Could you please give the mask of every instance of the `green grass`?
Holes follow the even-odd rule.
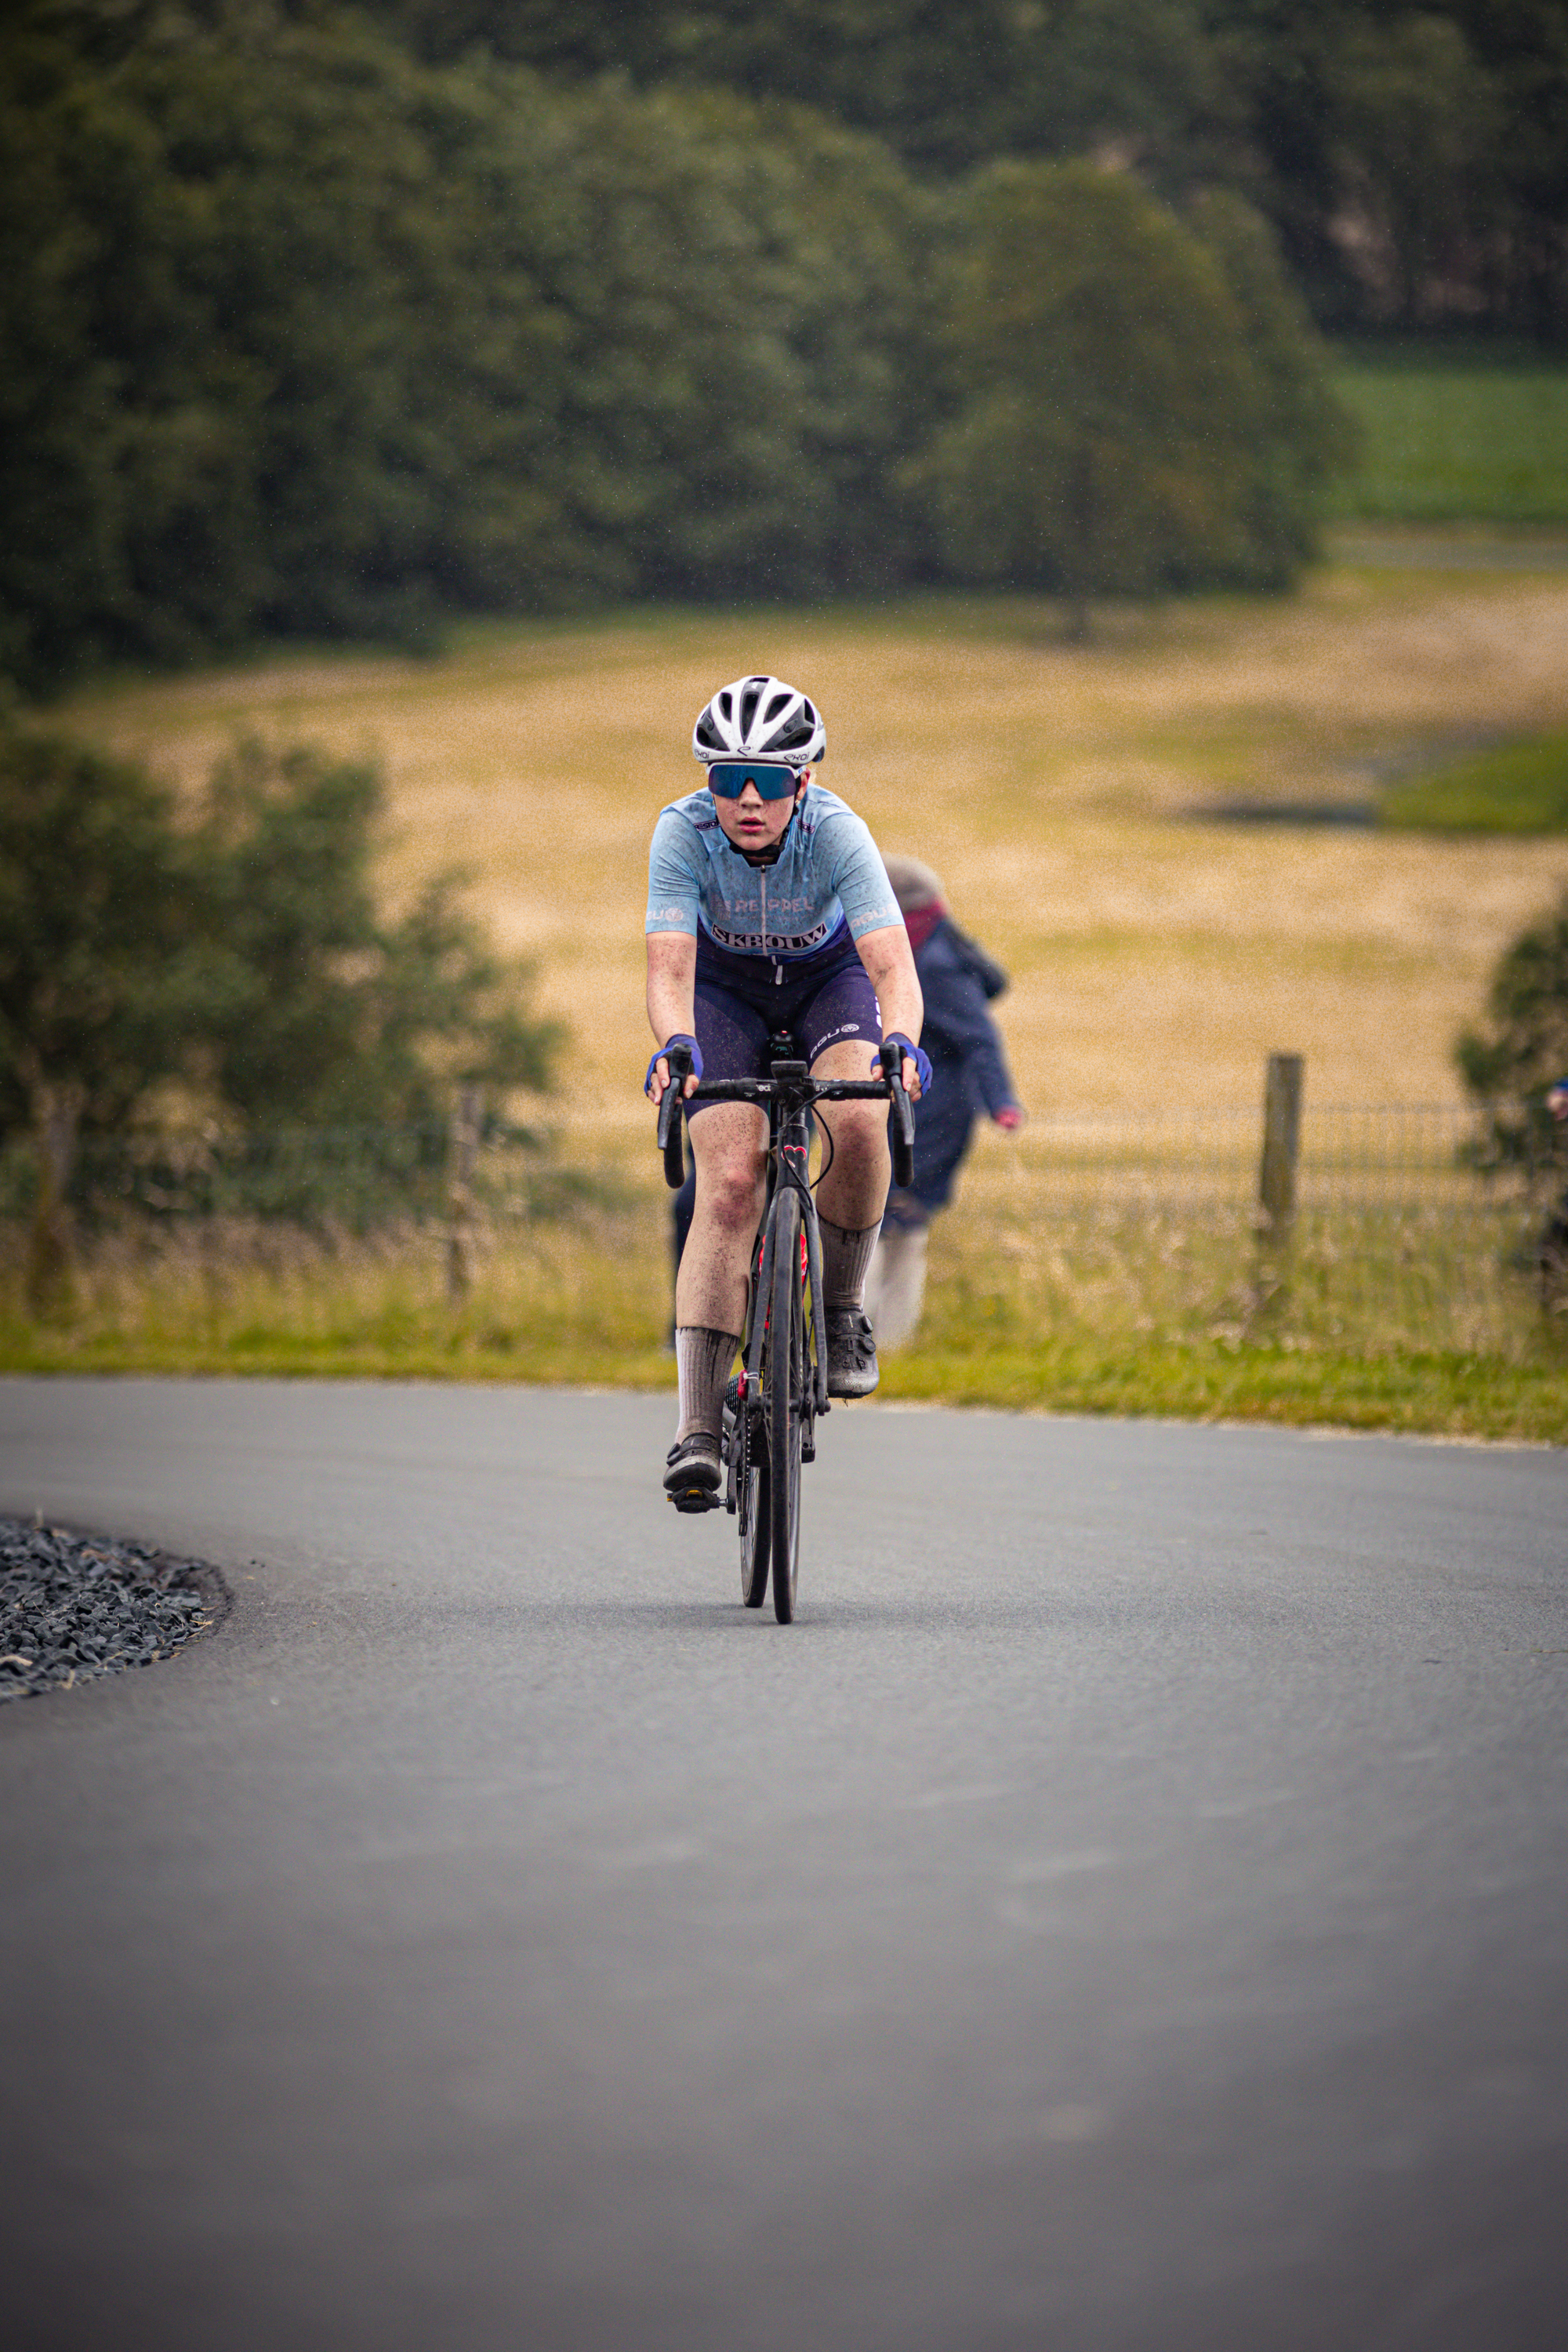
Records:
[[[1527,1365],[1460,1351],[1426,1352],[1398,1349],[1371,1357],[1330,1349],[1306,1353],[1278,1342],[1143,1341],[1130,1349],[1086,1339],[1021,1350],[952,1356],[924,1349],[891,1360],[880,1391],[886,1401],[929,1399],[961,1405],[1194,1420],[1231,1420],[1495,1440],[1568,1442],[1568,1365],[1545,1361]]]
[[[1568,1442],[1568,1362],[1521,1362],[1463,1351],[1304,1352],[1277,1341],[1143,1341],[1131,1347],[1109,1339],[1076,1339],[1053,1344],[950,1352],[922,1347],[893,1358],[885,1368],[880,1400],[1122,1416],[1240,1421],[1496,1440]],[[399,1333],[386,1327],[310,1336],[282,1318],[254,1318],[244,1328],[204,1337],[129,1328],[79,1335],[0,1316],[0,1370],[11,1373],[419,1379],[673,1391],[674,1365],[655,1342],[595,1345],[568,1335],[519,1337],[433,1309]]]
[[[1483,521],[1511,525],[1568,524],[1568,366],[1534,358],[1385,352],[1373,348],[1342,358],[1335,386],[1363,427],[1362,465],[1342,488],[1338,509],[1342,519],[1442,522]]]
[[[1430,775],[1411,779],[1385,793],[1380,812],[1384,824],[1399,828],[1458,834],[1543,835],[1568,832],[1568,732],[1498,747]]]
[[[1469,1267],[1443,1253],[1444,1221],[1421,1229],[1416,1262],[1404,1269],[1341,1219],[1331,1238],[1304,1231],[1289,1292],[1261,1294],[1246,1220],[1099,1212],[1075,1219],[1059,1202],[1048,1233],[1034,1211],[1016,1233],[984,1216],[943,1219],[933,1240],[931,1294],[918,1345],[885,1363],[881,1398],[1013,1409],[1350,1427],[1474,1438],[1568,1442],[1568,1328],[1535,1306],[1527,1276],[1489,1244]],[[393,1378],[672,1390],[675,1368],[661,1346],[668,1310],[662,1208],[645,1208],[507,1244],[482,1257],[471,1297],[454,1306],[443,1295],[440,1238],[332,1250],[264,1235],[220,1253],[197,1237],[151,1252],[101,1246],[82,1264],[69,1311],[40,1322],[25,1314],[14,1276],[0,1285],[0,1372]]]

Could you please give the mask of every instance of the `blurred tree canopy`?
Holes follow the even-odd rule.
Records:
[[[1316,483],[1336,454],[1335,413],[1257,216],[1229,196],[1211,196],[1190,227],[1126,177],[1088,163],[994,165],[973,187],[970,241],[952,305],[952,336],[963,405],[915,470],[935,496],[955,564],[966,572],[1065,593],[1083,635],[1090,593],[1184,586],[1198,579],[1273,586],[1289,579],[1310,542]]]
[[[889,512],[880,484],[922,434],[930,413],[922,278],[931,210],[885,150],[814,116],[689,94],[638,97],[607,85],[563,96],[512,66],[428,70],[353,14],[217,5],[198,15],[94,0],[27,0],[0,37],[0,174],[21,201],[0,207],[0,665],[37,689],[87,658],[176,656],[272,631],[421,637],[439,611],[539,606],[613,594],[801,590],[896,578],[910,560],[912,525]]]
[[[985,331],[948,315],[999,158],[1076,158],[1080,170],[1162,207],[1154,247],[1112,238],[1093,294],[1143,359],[1165,348],[1118,272],[1182,253],[1220,340],[1206,362],[1229,385],[1212,435],[1240,468],[1225,516],[1180,417],[1132,386],[1121,430],[1143,435],[1142,477],[1198,464],[1189,493],[1096,507],[1108,533],[1100,577],[1283,581],[1306,551],[1332,427],[1309,327],[1276,253],[1324,319],[1477,317],[1551,331],[1568,320],[1568,12],[1559,0],[12,0],[0,39],[0,670],[41,694],[89,662],[181,659],[278,633],[430,642],[445,616],[644,596],[800,596],[926,579],[999,577],[995,545],[960,514],[959,444],[975,436]],[[1061,443],[1068,370],[1037,336],[1037,383],[1002,353],[993,391],[1039,445]],[[1029,575],[1067,577],[1056,525],[1055,551]]]
[[[276,753],[250,741],[215,767],[182,848],[193,877],[194,928],[207,940],[207,999],[190,1028],[190,1078],[248,1125],[410,1125],[443,1118],[454,1080],[500,1087],[548,1086],[561,1031],[527,1014],[527,971],[500,962],[458,903],[459,874],[435,877],[402,917],[389,921],[377,908],[371,871],[384,791],[374,767],[331,761],[304,748]]]
[[[541,1087],[548,1082],[560,1033],[528,1015],[526,973],[499,962],[457,902],[458,877],[438,877],[398,919],[378,914],[370,874],[383,791],[374,770],[248,744],[218,764],[191,809],[141,769],[25,724],[0,728],[0,1133],[59,1127],[67,1136],[120,1131],[172,1084],[189,1106],[232,1124],[408,1124],[441,1116],[454,1079]]]
[[[1324,323],[1413,322],[1446,316],[1568,336],[1568,12],[1559,0],[775,0],[764,10],[745,0],[374,0],[375,11],[430,58],[456,58],[476,43],[563,78],[620,68],[640,85],[676,79],[802,100],[885,139],[919,173],[949,178],[1002,155],[1062,157],[1117,149],[1167,196],[1220,184],[1249,196],[1273,222]]]

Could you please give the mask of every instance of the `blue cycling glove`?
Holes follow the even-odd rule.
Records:
[[[658,1062],[667,1055],[671,1046],[685,1045],[690,1049],[693,1073],[700,1080],[703,1071],[703,1060],[700,1049],[695,1037],[682,1033],[678,1033],[668,1039],[664,1045],[656,1049],[650,1059],[645,1077],[644,1095],[650,1095],[652,1079]]]
[[[926,1053],[903,1034],[890,1032],[885,1042],[895,1043],[900,1046],[903,1055],[915,1062],[920,1083],[921,1100],[928,1098],[932,1089],[932,1076],[931,1066]],[[871,1066],[873,1076],[879,1075],[880,1068],[879,1056],[873,1055]]]

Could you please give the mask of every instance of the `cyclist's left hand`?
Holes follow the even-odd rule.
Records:
[[[903,1085],[911,1100],[918,1102],[931,1091],[932,1077],[931,1062],[925,1052],[902,1033],[891,1032],[887,1042],[896,1042],[904,1049],[900,1073]],[[880,1076],[880,1055],[873,1055],[870,1071],[873,1076]]]

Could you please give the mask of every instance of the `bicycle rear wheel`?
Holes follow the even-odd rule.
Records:
[[[768,1489],[773,1601],[776,1619],[782,1623],[793,1619],[798,1580],[800,1492],[805,1393],[805,1330],[801,1210],[795,1191],[784,1185],[775,1202],[765,1389],[768,1447]]]

